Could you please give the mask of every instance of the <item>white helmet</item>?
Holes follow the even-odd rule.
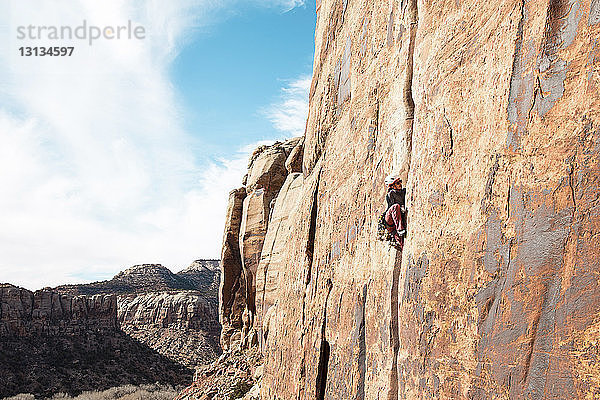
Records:
[[[400,179],[400,177],[399,176],[395,174],[390,174],[392,175],[388,175],[385,179],[385,184],[388,186],[390,186]]]

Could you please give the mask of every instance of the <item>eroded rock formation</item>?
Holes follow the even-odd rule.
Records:
[[[118,329],[118,324],[116,316],[117,300],[116,295],[75,296],[67,295],[51,290],[42,290],[34,292],[8,284],[0,284],[0,336],[7,337],[7,336],[24,337],[35,335],[81,334],[90,331],[109,332]]]
[[[247,332],[259,329],[265,361],[261,395],[265,399],[415,399],[419,398],[528,399],[597,398],[600,394],[600,369],[597,364],[600,300],[597,275],[600,271],[600,75],[596,42],[600,39],[600,7],[597,1],[561,1],[557,0],[489,2],[464,1],[440,2],[409,0],[358,2],[318,0],[314,68],[307,128],[303,144],[303,175],[289,177],[274,205],[270,223],[265,217],[266,201],[253,197],[259,188],[249,186],[240,219],[241,271],[254,278],[246,280]],[[384,210],[384,176],[398,172],[407,186],[408,230],[403,253],[375,240],[377,219]]]
[[[143,293],[176,290],[182,291],[186,290],[199,291],[206,294],[207,298],[216,298],[220,275],[218,272],[219,260],[196,260],[187,268],[177,273],[173,273],[167,268],[159,264],[146,264],[136,265],[120,272],[109,280],[86,284],[68,285],[59,286],[55,289],[62,293],[91,295],[96,294],[122,294]]]
[[[242,316],[246,303],[246,282],[242,273],[242,264],[239,245],[239,235],[242,216],[243,202],[246,195],[245,187],[230,192],[226,215],[226,219],[221,258],[222,279],[219,294],[219,313],[221,325],[221,346],[227,350],[233,340],[239,342],[242,328]]]
[[[221,353],[219,344],[220,328],[218,316],[218,290],[220,279],[219,260],[196,260],[187,268],[175,274],[160,264],[147,264],[137,265],[120,272],[110,280],[85,284],[60,286],[56,289],[64,293],[101,293],[117,295],[117,315],[120,329],[132,337],[173,361],[191,368],[210,361]]]
[[[211,302],[218,302],[218,291],[221,279],[220,266],[220,260],[196,260],[187,268],[177,273],[176,275],[188,281],[195,287],[191,290],[199,291],[204,295],[205,299]]]
[[[247,341],[256,344],[257,336],[253,329],[256,312],[256,275],[274,201],[286,179],[288,172],[286,162],[292,153],[289,165],[290,169],[298,168],[298,160],[302,151],[300,137],[282,143],[278,142],[271,146],[261,146],[252,155],[249,162],[248,173],[244,178],[244,187],[231,192],[227,212],[222,254],[223,282],[220,293],[221,302],[220,311],[221,322],[223,327],[221,341],[223,348],[227,349],[236,344],[240,343],[245,346]]]
[[[162,292],[139,295],[120,296],[118,304],[118,318],[122,330],[132,337],[149,346],[170,359],[190,367],[210,362],[220,354],[220,348],[217,339],[220,333],[217,309],[212,301],[199,292]]]

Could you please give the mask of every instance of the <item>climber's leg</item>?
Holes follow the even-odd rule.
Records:
[[[397,225],[396,223],[396,219],[395,217],[397,213],[397,204],[393,204],[386,212],[385,217],[385,221],[387,229],[390,234],[395,234]]]
[[[387,225],[392,227],[390,230],[391,233],[394,232],[398,233],[401,237],[405,232],[405,229],[401,211],[401,208],[399,204],[393,204],[387,211],[385,216],[385,220]]]
[[[401,210],[400,204],[393,204],[387,211],[385,217],[386,224],[390,233],[393,234],[396,244],[401,251],[403,246],[405,230]]]

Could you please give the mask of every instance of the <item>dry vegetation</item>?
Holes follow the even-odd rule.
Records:
[[[55,400],[172,400],[177,394],[178,390],[172,386],[157,384],[145,384],[139,386],[131,385],[127,385],[116,387],[102,391],[87,391],[77,396],[72,397],[67,394],[59,393],[48,399]],[[15,396],[3,400],[36,400],[35,396],[30,394],[22,394]]]

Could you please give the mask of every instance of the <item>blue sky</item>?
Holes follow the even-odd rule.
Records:
[[[303,134],[313,58],[314,4],[296,0],[172,0],[109,0],[95,3],[85,0],[38,0],[35,7],[21,0],[6,0],[0,3],[0,147],[0,255],[0,280],[33,289],[60,284],[105,279],[136,263],[161,263],[175,271],[184,268],[197,258],[219,257],[228,191],[240,185],[250,151],[258,144]],[[16,28],[22,25],[51,26],[79,26],[84,18],[88,24],[102,27],[125,24],[129,20],[145,28],[147,35],[143,40],[98,40],[92,45],[73,39],[17,39]],[[21,57],[17,51],[20,46],[75,46],[73,57]]]
[[[185,106],[185,129],[201,138],[202,145],[210,149],[209,154],[227,155],[236,144],[244,146],[262,140],[268,140],[281,137],[283,132],[277,130],[269,118],[269,106],[280,101],[281,89],[297,79],[311,76],[314,49],[313,36],[316,17],[313,4],[305,4],[283,13],[281,9],[243,5],[221,22],[206,29],[202,28],[194,30],[193,36],[174,61],[172,69],[173,81]]]
[[[281,94],[281,88],[301,76],[311,76],[314,46],[313,37],[315,18],[314,8],[309,4],[284,12],[276,10],[246,6],[224,21],[207,31],[200,30],[194,34],[193,42],[185,47],[175,61],[172,70],[174,83],[180,92],[186,106],[185,128],[199,135],[219,153],[230,151],[231,144],[238,143],[243,145],[266,139],[271,139],[281,134],[265,116],[265,111]]]

